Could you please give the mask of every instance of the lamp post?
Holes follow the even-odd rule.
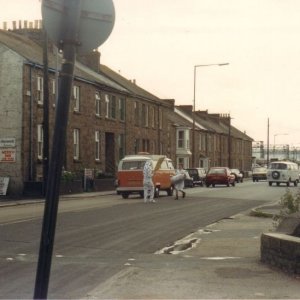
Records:
[[[273,151],[273,158],[275,158],[275,140],[276,136],[278,136],[289,135],[286,133],[280,134],[276,133],[278,134],[274,134],[274,138]]]
[[[207,64],[195,65],[194,68],[194,81],[193,86],[194,84],[193,95],[193,126],[192,145],[192,151],[193,149],[192,156],[192,166],[195,167],[195,128],[195,116],[196,108],[195,110],[196,94],[196,74],[197,68],[201,67],[218,66],[225,66],[230,64],[228,63],[220,63],[218,64]]]

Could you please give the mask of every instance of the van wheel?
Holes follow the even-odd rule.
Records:
[[[159,187],[155,187],[155,191],[154,196],[155,198],[159,198],[160,190],[160,188]]]
[[[122,197],[123,199],[127,199],[129,197],[129,193],[122,193]]]

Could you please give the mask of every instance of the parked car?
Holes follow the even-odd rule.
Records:
[[[206,185],[208,188],[211,184],[213,187],[217,184],[226,185],[229,187],[230,185],[235,186],[235,177],[232,173],[230,169],[226,167],[211,167],[208,172],[205,179]]]
[[[244,174],[238,169],[231,169],[231,173],[235,176],[235,180],[237,183],[242,182],[243,182]]]
[[[189,168],[185,170],[189,173],[189,174],[193,181],[193,186],[198,185],[203,186],[203,185],[205,182],[206,174],[206,170],[203,168]]]
[[[184,181],[184,186],[185,188],[190,187],[190,188],[194,187],[193,180],[192,176],[191,178],[188,172],[187,171],[186,169],[185,172],[186,170],[185,174],[186,174]]]
[[[252,178],[253,182],[258,182],[260,180],[266,180],[267,178],[267,168],[265,167],[254,167],[252,171]]]
[[[267,179],[269,186],[272,186],[273,182],[278,186],[282,183],[286,184],[286,186],[290,186],[290,183],[293,183],[295,187],[296,186],[298,185],[299,181],[299,171],[298,164],[296,163],[291,162],[287,161],[273,161],[275,162],[271,162],[268,168],[267,173]]]
[[[173,186],[171,182],[171,177],[175,175],[175,170],[173,165],[172,160],[162,155],[151,155],[147,153],[142,153],[135,155],[127,155],[119,162],[117,176],[116,187],[117,194],[121,194],[124,199],[128,198],[130,194],[140,194],[141,197],[143,197],[143,170],[145,162],[150,158],[153,162],[154,172],[153,181],[155,188],[155,197],[159,197],[160,191],[166,191],[169,196],[173,195]]]

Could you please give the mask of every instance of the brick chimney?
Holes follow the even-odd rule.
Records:
[[[77,60],[86,66],[98,73],[99,73],[100,69],[100,60],[101,54],[99,51],[95,50],[85,55],[83,55],[77,56]]]

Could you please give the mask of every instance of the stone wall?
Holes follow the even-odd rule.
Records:
[[[293,274],[300,274],[300,238],[285,234],[281,233],[264,233],[261,237],[261,261],[263,262],[279,268],[288,273]]]

